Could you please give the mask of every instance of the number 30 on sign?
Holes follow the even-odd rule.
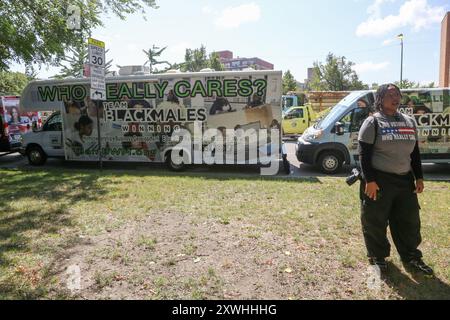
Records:
[[[89,63],[94,66],[104,67],[105,63],[105,43],[101,41],[91,38],[90,37],[88,41],[89,47]]]

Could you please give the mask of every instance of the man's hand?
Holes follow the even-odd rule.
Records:
[[[415,192],[416,194],[420,194],[423,193],[424,189],[425,189],[424,184],[424,180],[422,179],[420,179],[416,181],[416,188]]]
[[[380,190],[376,182],[371,182],[366,184],[365,193],[369,198],[375,201],[377,200],[377,191]]]

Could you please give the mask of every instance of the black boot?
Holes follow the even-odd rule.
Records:
[[[405,269],[412,271],[419,272],[420,272],[426,275],[434,275],[434,273],[433,269],[424,263],[422,259],[418,258],[411,260],[407,262],[403,262]]]
[[[379,267],[380,271],[383,273],[387,272],[387,264],[385,260],[385,258],[381,258],[371,257],[370,259],[369,257],[369,262],[371,265],[375,265]]]

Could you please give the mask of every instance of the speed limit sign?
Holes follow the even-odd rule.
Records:
[[[90,37],[88,41],[89,47],[89,62],[92,66],[103,67],[105,66],[105,43],[101,41],[91,38]]]
[[[91,38],[90,37],[88,41],[89,49],[89,72],[91,80],[90,91],[90,96],[92,100],[106,100],[105,68],[105,43],[101,41]]]

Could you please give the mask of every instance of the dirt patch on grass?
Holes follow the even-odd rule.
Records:
[[[0,188],[7,201],[1,202],[0,253],[0,298],[28,299],[312,299],[450,299],[450,276],[448,231],[448,183],[430,183],[429,190],[421,199],[423,222],[423,242],[421,246],[426,260],[436,270],[436,279],[412,275],[403,269],[393,247],[389,275],[377,285],[370,282],[357,205],[357,186],[343,189],[341,180],[327,179],[285,182],[276,180],[182,177],[160,174],[144,176],[111,174],[103,176],[87,173],[63,173],[55,171],[31,173],[17,172],[0,172],[6,182]],[[80,290],[68,291],[68,284],[76,287],[76,273],[80,270]]]
[[[257,227],[238,220],[229,222],[210,219],[201,220],[197,217],[168,212],[163,214],[149,216],[145,219],[95,237],[82,238],[81,244],[72,248],[58,266],[59,284],[57,291],[65,291],[71,298],[90,299],[297,299],[321,299],[365,297],[391,298],[398,297],[385,283],[380,291],[372,292],[366,288],[367,277],[365,264],[351,259],[339,258],[334,245],[318,236],[317,241],[307,244],[296,238],[277,235],[262,227]],[[67,279],[66,268],[77,265],[81,271],[81,290],[69,293],[66,288]]]

